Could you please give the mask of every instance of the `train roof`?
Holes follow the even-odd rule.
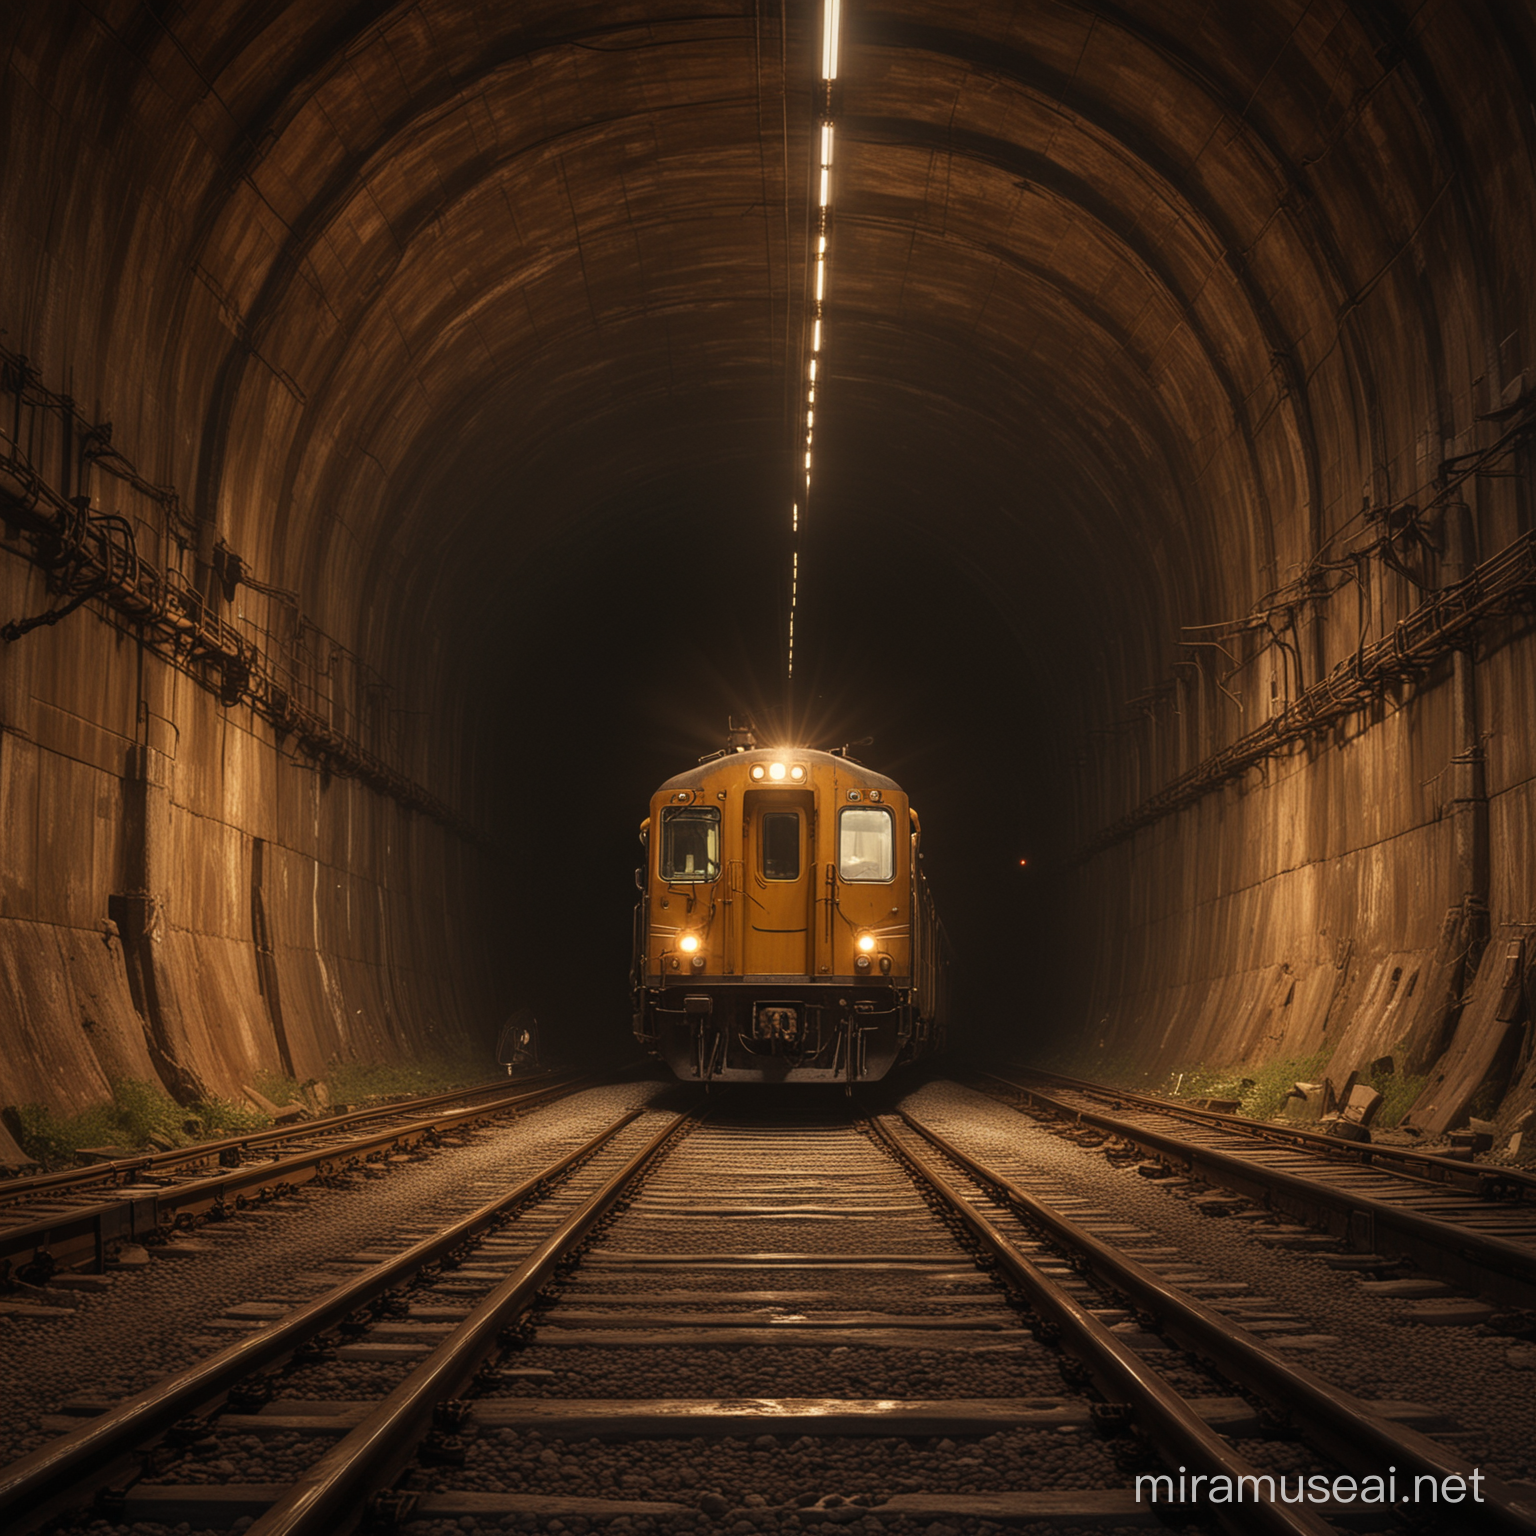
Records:
[[[806,748],[774,749],[758,748],[744,751],[728,751],[674,776],[658,787],[658,792],[697,788],[705,779],[728,765],[740,764],[749,767],[753,762],[794,761],[817,767],[834,767],[849,785],[901,792],[901,786],[894,780],[840,754]],[[772,787],[791,787],[777,784]]]

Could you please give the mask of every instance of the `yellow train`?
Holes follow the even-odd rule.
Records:
[[[920,866],[920,823],[899,785],[836,751],[759,749],[748,730],[732,728],[731,747],[659,787],[640,835],[646,853],[636,914],[632,977],[635,1037],[684,1081],[860,1083],[880,1079],[895,1065],[930,1053],[942,1045],[948,985],[949,950]]]

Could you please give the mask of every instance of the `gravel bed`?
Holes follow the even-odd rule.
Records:
[[[199,1442],[185,1455],[142,1481],[147,1485],[209,1485],[274,1483],[294,1478],[324,1456],[336,1443],[334,1436],[305,1437],[298,1432],[271,1436],[214,1434]]]
[[[778,1436],[765,1434],[752,1438],[635,1440],[621,1443],[564,1440],[508,1429],[491,1432],[471,1442],[465,1467],[434,1470],[430,1487],[435,1491],[519,1492],[590,1497],[651,1499],[696,1504],[709,1495],[735,1508],[759,1497],[771,1505],[812,1503],[829,1495],[886,1497],[903,1492],[983,1493],[1008,1491],[1079,1490],[1120,1485],[1125,1478],[1106,1444],[1087,1430],[1065,1428],[1012,1430],[963,1439]]]
[[[277,1384],[278,1397],[332,1401],[359,1401],[386,1397],[421,1361],[425,1356],[377,1361],[354,1361],[338,1360],[305,1365],[281,1375]]]
[[[463,1213],[495,1197],[495,1182],[522,1176],[608,1123],[627,1107],[668,1101],[669,1086],[639,1082],[587,1090],[423,1159],[390,1165],[390,1174],[339,1190],[305,1188],[295,1197],[199,1230],[217,1249],[191,1258],[153,1260],[146,1269],[117,1271],[104,1291],[69,1293],[74,1315],[59,1320],[0,1317],[0,1394],[6,1406],[0,1425],[0,1461],[12,1460],[51,1437],[37,1428],[37,1418],[76,1396],[125,1396],[224,1347],[236,1334],[205,1337],[203,1331],[231,1305],[257,1299],[310,1300],[324,1288],[296,1278],[355,1252],[403,1247],[411,1238],[404,1230],[440,1214]]]
[[[1183,1197],[1049,1131],[1035,1120],[955,1083],[927,1084],[903,1100],[903,1106],[984,1161],[1018,1174],[1059,1177],[1062,1189],[1084,1198],[1117,1222],[1135,1223],[1212,1279],[1247,1282],[1253,1295],[1273,1299],[1273,1311],[1290,1313],[1311,1333],[1336,1337],[1339,1343],[1296,1353],[1297,1364],[1367,1399],[1408,1400],[1439,1408],[1458,1423],[1457,1452],[1492,1476],[1525,1480],[1536,1477],[1536,1372],[1511,1365],[1515,1342],[1481,1328],[1414,1324],[1404,1303],[1363,1292],[1354,1273],[1330,1269],[1318,1255],[1266,1246],[1255,1233],[1258,1221],[1204,1216]],[[1245,1298],[1231,1299],[1233,1317]],[[1221,1308],[1223,1298],[1204,1298]]]
[[[1127,1488],[1131,1477],[1116,1460],[1116,1446],[1079,1427],[1011,1430],[960,1439],[781,1436],[566,1442],[534,1431],[488,1430],[470,1437],[465,1466],[418,1469],[412,1484],[426,1490],[590,1497],[689,1505],[677,1517],[490,1517],[414,1522],[405,1529],[422,1536],[515,1530],[634,1533],[851,1531],[913,1536],[965,1536],[1022,1529],[983,1519],[933,1520],[881,1515],[878,1504],[892,1495]],[[631,1298],[636,1312],[758,1314],[768,1308],[961,1316],[1006,1309],[1002,1294],[928,1211],[854,1212],[844,1219],[742,1218],[725,1212],[694,1220],[658,1210],[655,1200],[693,1194],[709,1179],[728,1191],[733,1174],[754,1190],[771,1184],[754,1169],[709,1170],[720,1140],[713,1131],[685,1142],[660,1178],[602,1232],[595,1252],[661,1254],[686,1259],[688,1253],[933,1254],[953,1263],[943,1277],[890,1271],[754,1269],[609,1273],[601,1262],[584,1266],[556,1304],[582,1310],[593,1293]],[[533,1344],[503,1361],[509,1368],[550,1372],[503,1382],[495,1398],[804,1397],[1070,1397],[1055,1351],[1018,1335],[978,1349],[893,1349],[858,1345],[611,1348]],[[157,1476],[166,1483],[268,1482],[292,1475],[324,1454],[334,1441],[214,1433]],[[281,1397],[365,1401],[383,1396],[417,1361],[337,1361],[303,1367],[282,1378]],[[795,1191],[796,1203],[826,1206],[847,1198],[869,1205],[906,1186],[894,1165],[863,1142],[841,1165],[867,1190]],[[468,1304],[476,1293],[445,1274],[442,1285],[414,1292],[413,1305]],[[1206,1378],[1170,1354],[1167,1367],[1200,1393],[1212,1390]],[[800,1164],[840,1155],[823,1137],[798,1146]],[[400,1201],[401,1224],[420,1225],[426,1196]],[[348,1235],[332,1249],[338,1256],[383,1239]],[[590,1308],[622,1327],[627,1308],[596,1304]],[[98,1519],[77,1527],[98,1536],[115,1536],[119,1528]],[[1072,1527],[1043,1522],[1024,1531],[1073,1536]],[[774,1292],[773,1300],[714,1300],[751,1291]],[[165,1527],[138,1524],[131,1536],[158,1536]],[[167,1536],[196,1536],[189,1525]]]

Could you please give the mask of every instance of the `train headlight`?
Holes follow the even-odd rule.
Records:
[[[696,972],[702,972],[706,964],[706,957],[701,953],[693,955],[690,963],[692,969]]]
[[[783,763],[775,762],[770,765],[768,770],[770,778],[776,781],[782,781],[786,775],[786,768]]]
[[[792,765],[789,771],[789,775],[792,781],[801,782],[805,777],[805,768],[801,765]]]
[[[752,766],[750,773],[750,777],[755,781],[761,781],[765,776],[766,770],[762,764],[757,764]]]
[[[869,956],[865,954],[859,954],[855,960],[855,970],[861,974],[869,972],[871,965],[871,961]]]
[[[700,942],[698,936],[690,933],[682,936],[679,940],[678,947],[683,953],[692,955],[700,948]]]
[[[875,949],[876,940],[874,934],[865,933],[858,936],[856,943],[857,948],[866,955]]]

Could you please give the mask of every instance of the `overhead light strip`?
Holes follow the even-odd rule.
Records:
[[[818,369],[824,338],[823,331],[829,256],[829,235],[835,126],[832,115],[832,84],[838,76],[841,0],[824,0],[821,78],[821,111],[818,127],[816,230],[812,295],[809,311],[809,355],[802,399],[804,419],[804,468],[803,499],[809,499],[812,467],[812,448]],[[789,621],[788,676],[792,681],[794,668],[794,632],[799,585],[798,540],[800,525],[798,500],[791,508],[791,530],[794,540]]]

